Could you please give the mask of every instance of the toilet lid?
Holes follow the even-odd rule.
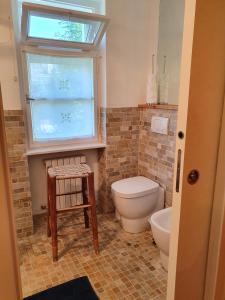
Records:
[[[119,195],[120,196],[126,198],[133,198],[143,196],[154,192],[158,190],[159,186],[159,184],[153,181],[152,180],[142,176],[136,176],[138,177],[134,177],[121,180],[114,182],[111,187],[113,191]]]

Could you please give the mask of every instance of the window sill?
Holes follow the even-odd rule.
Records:
[[[92,149],[105,148],[106,146],[106,144],[102,143],[91,143],[87,144],[71,145],[55,146],[29,149],[26,153],[27,156],[32,156],[44,154],[58,153],[63,152],[67,152],[79,150],[85,150]]]

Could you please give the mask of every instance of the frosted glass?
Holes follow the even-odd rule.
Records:
[[[56,102],[45,100],[39,100],[37,101],[31,101],[31,115],[32,121],[33,141],[40,141],[57,140],[79,138],[88,138],[94,136],[94,100],[77,100],[73,101],[69,100],[63,101],[56,101]]]
[[[33,54],[28,53],[27,56],[28,80],[29,98],[34,99],[30,101],[33,141],[42,141],[92,137],[95,135],[94,98],[93,75],[93,58],[83,58],[48,56]]]
[[[70,100],[79,99],[93,99],[93,58],[84,58],[45,56],[34,54],[27,54],[27,60],[29,84],[29,97],[36,99],[42,99],[55,100],[72,99]]]
[[[29,20],[28,37],[35,38],[39,38],[63,41],[75,42],[93,44],[101,26],[101,22],[88,20],[88,21],[83,20],[69,17],[58,16],[43,13],[39,13],[31,12],[29,16]]]

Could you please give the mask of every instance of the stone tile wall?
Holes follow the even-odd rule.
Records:
[[[32,234],[33,230],[33,222],[31,202],[30,186],[29,177],[29,173],[27,157],[24,155],[26,151],[26,135],[25,128],[23,110],[6,110],[4,112],[8,151],[12,193],[13,202],[15,210],[16,225],[17,233],[18,237],[23,237]]]
[[[99,199],[100,209],[104,212],[109,212],[114,210],[111,193],[111,184],[116,181],[125,178],[139,175],[143,175],[160,183],[166,189],[166,205],[170,206],[172,202],[173,173],[175,152],[175,143],[176,127],[177,111],[171,110],[150,109],[128,108],[108,108],[102,110],[101,117],[104,123],[106,119],[106,139],[107,147],[99,152],[99,179],[100,183],[99,192]],[[156,134],[151,132],[151,117],[155,115],[158,116],[169,117],[169,135]]]
[[[110,212],[114,210],[111,194],[111,184],[116,181],[125,178],[138,175],[138,147],[139,133],[140,113],[138,108],[108,108],[102,110],[101,116],[102,120],[106,119],[106,142],[107,146],[106,149],[99,152],[99,165],[100,177],[99,201],[100,209],[104,212]]]
[[[141,175],[151,178],[165,187],[166,191],[166,204],[171,206],[172,193],[173,173],[175,150],[175,137],[177,112],[170,110],[147,109],[131,108],[107,108],[101,110],[102,129],[103,135],[101,139],[107,143],[106,149],[99,151],[99,207],[102,212],[110,212],[114,210],[111,192],[111,184],[116,181],[124,178]],[[30,235],[33,231],[33,223],[31,201],[28,164],[27,157],[24,156],[26,149],[26,136],[23,111],[5,111],[5,120],[8,148],[13,199],[14,203],[17,229],[17,233],[19,237]],[[152,115],[160,115],[170,118],[169,127],[169,135],[167,136],[152,133],[150,129]]]
[[[138,173],[156,181],[164,187],[166,191],[166,205],[171,207],[172,203],[173,174],[174,169],[175,149],[176,135],[176,131],[177,111],[175,110],[146,109],[141,109],[140,114],[140,126],[139,143],[138,166]],[[151,120],[152,116],[160,116],[169,118],[169,131],[168,135],[164,135],[151,132]]]

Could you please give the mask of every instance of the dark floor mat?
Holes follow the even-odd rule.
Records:
[[[41,292],[37,294],[36,294],[23,299],[25,300],[99,300],[99,299],[95,293],[88,279],[88,277],[81,277],[57,286]]]

